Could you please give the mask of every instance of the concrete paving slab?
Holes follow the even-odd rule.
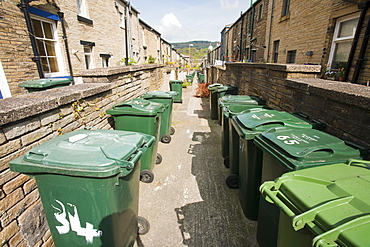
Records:
[[[224,182],[229,172],[224,166],[221,151],[221,129],[216,120],[210,120],[209,99],[194,97],[197,84],[195,79],[194,84],[183,91],[183,104],[175,103],[173,111],[172,124],[176,131],[170,144],[159,143],[158,151],[163,157],[162,163],[156,166],[153,171],[155,176],[154,180],[151,184],[140,183],[139,215],[147,219],[151,223],[150,231],[145,235],[139,236],[136,246],[156,247],[175,246],[191,246],[196,247],[200,246],[225,247],[258,246],[256,240],[256,223],[245,218],[239,204],[238,191],[229,189]]]

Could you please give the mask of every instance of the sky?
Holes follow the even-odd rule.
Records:
[[[162,38],[169,42],[182,42],[198,40],[213,41],[220,41],[220,33],[225,25],[234,23],[240,16],[242,11],[243,13],[250,7],[250,0],[164,0],[130,0],[131,5],[140,13],[139,18],[163,35]]]

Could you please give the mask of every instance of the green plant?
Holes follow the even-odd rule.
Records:
[[[152,64],[153,62],[154,64],[156,59],[150,55],[149,54],[148,63]]]

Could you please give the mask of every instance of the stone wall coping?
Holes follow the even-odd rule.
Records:
[[[147,65],[142,65],[122,66],[100,68],[85,70],[80,71],[79,75],[82,77],[104,77],[113,75],[126,73],[130,72],[134,72],[153,69],[164,67],[164,65],[162,64],[145,64]]]
[[[320,73],[321,71],[321,65],[311,65],[291,64],[287,64],[267,63],[244,63],[238,62],[240,63],[232,62],[227,62],[225,67],[230,66],[235,66],[248,67],[266,69],[285,72],[304,73]]]
[[[309,93],[311,92],[315,92],[315,94],[331,99],[345,103],[359,106],[365,109],[370,109],[370,88],[362,85],[356,84],[352,84],[348,82],[343,82],[312,78],[305,78],[303,79],[288,79],[286,80],[289,85],[300,83],[307,87],[306,91]]]
[[[17,121],[46,111],[51,110],[63,105],[100,93],[110,90],[113,85],[105,83],[83,83],[85,84],[73,85],[64,87],[56,88],[38,92],[30,93],[14,97],[3,99],[0,100],[0,126],[9,123]]]

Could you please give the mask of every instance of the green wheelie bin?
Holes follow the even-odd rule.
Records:
[[[218,106],[219,106],[218,111],[218,121],[219,125],[222,125],[222,119],[224,115],[223,113],[224,107],[231,105],[252,105],[256,106],[261,105],[265,105],[266,103],[267,102],[258,96],[256,96],[250,95],[252,96],[246,95],[235,95],[227,94],[229,95],[225,95],[220,98],[219,97]]]
[[[223,86],[224,85],[217,83],[215,83],[208,86],[208,90],[210,91],[210,105],[211,115],[211,119],[217,119],[218,109],[218,108],[217,89]]]
[[[169,136],[175,134],[175,129],[171,126],[172,120],[172,111],[173,107],[174,97],[178,95],[178,92],[172,91],[152,91],[140,96],[144,99],[149,100],[153,102],[161,103],[166,106],[166,110],[165,110],[161,119],[160,130],[160,138],[161,142],[166,143],[170,143],[171,141],[171,136]]]
[[[146,220],[138,217],[139,177],[140,159],[146,143],[145,137],[139,133],[109,130],[91,130],[81,129],[59,136],[32,149],[22,156],[9,163],[10,169],[15,172],[19,172],[35,178],[53,240],[56,247],[74,246],[91,246],[95,247],[102,246],[133,246],[138,234],[138,223],[143,234],[147,231],[142,226],[149,226]]]
[[[162,157],[158,152],[157,154],[161,119],[166,107],[162,104],[139,98],[135,99],[121,102],[115,105],[110,109],[107,110],[107,114],[113,115],[116,130],[121,130],[137,132],[147,134],[155,137],[156,140],[152,147],[148,149],[148,152],[143,155],[141,165],[141,182],[151,183],[154,178],[153,169],[155,164],[160,164],[162,161]]]
[[[182,103],[182,87],[183,81],[181,80],[170,80],[169,85],[170,87],[170,91],[174,91],[178,92],[178,96],[177,94],[174,98],[174,103]]]
[[[265,110],[263,111],[253,112],[241,114],[231,118],[231,124],[229,124],[229,158],[224,160],[226,167],[230,166],[230,173],[232,174],[227,177],[226,182],[229,188],[238,188],[239,184],[239,164],[243,164],[240,169],[245,169],[246,163],[240,161],[239,157],[240,149],[244,151],[248,149],[247,145],[253,141],[254,137],[271,128],[275,127],[284,126],[290,128],[316,128],[316,123],[314,124],[298,115],[286,112],[282,112],[277,110]],[[243,142],[245,146],[242,146]]]
[[[215,92],[216,100],[215,98],[216,104],[216,114],[215,119],[220,123],[221,116],[219,116],[220,109],[219,105],[219,101],[223,96],[230,95],[236,95],[238,88],[230,85],[223,85],[219,87],[218,87]]]
[[[266,110],[273,110],[273,108],[263,105],[259,105],[237,104],[230,104],[225,106],[224,105],[222,112],[222,136],[221,134],[222,154],[224,159],[224,163],[227,168],[229,168],[229,133],[230,129],[231,119],[232,118],[238,115],[246,113],[253,111]]]
[[[193,82],[193,76],[191,75],[186,75],[186,79],[188,83],[192,84]]]
[[[275,180],[266,182],[261,186],[261,192],[267,203],[272,204],[279,216],[279,221],[274,230],[278,232],[277,243],[273,246],[290,247],[300,246],[304,247],[353,246],[369,246],[370,218],[370,199],[369,195],[370,181],[370,161],[352,159],[344,163],[339,163],[311,168],[287,173]],[[267,229],[262,229],[264,235],[269,238],[274,234]]]
[[[257,136],[254,140],[255,145],[263,152],[262,159],[262,164],[261,183],[273,180],[287,172],[327,165],[344,162],[352,158],[361,159],[361,147],[350,146],[341,139],[315,129],[297,129],[273,128]],[[258,226],[257,239],[261,246],[277,246],[278,236],[278,232],[275,226],[279,224],[279,214],[273,204],[268,203],[262,199],[260,201],[258,217]],[[268,236],[265,234],[269,232]]]
[[[68,77],[69,78],[43,78],[34,80],[26,81],[18,85],[21,87],[26,88],[29,93],[41,91],[49,89],[67,86],[71,84],[72,80]]]

